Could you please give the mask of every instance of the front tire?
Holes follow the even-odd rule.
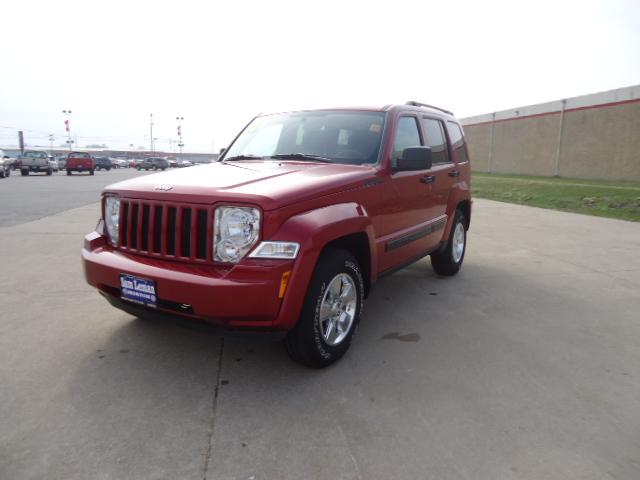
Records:
[[[438,275],[445,276],[451,276],[457,274],[462,265],[466,251],[466,220],[464,215],[460,210],[456,210],[451,230],[450,236],[443,251],[431,255],[431,261],[433,269]]]
[[[364,285],[361,271],[357,261],[349,252],[341,249],[328,249],[320,256],[307,293],[300,318],[296,326],[288,334],[285,340],[285,346],[290,357],[295,361],[314,368],[323,368],[340,359],[348,349],[359,323],[364,297]]]
[[[94,169],[90,170],[90,175],[93,176],[94,174],[94,170],[92,170]]]
[[[29,170],[23,170],[25,169],[21,170],[21,175],[24,176],[28,176],[29,174]]]

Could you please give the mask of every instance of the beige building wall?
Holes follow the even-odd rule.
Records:
[[[559,114],[503,121],[495,123],[493,162],[491,168],[491,173],[507,173],[544,176],[553,175],[557,145],[559,136]]]
[[[462,119],[471,159],[472,171],[547,176],[558,175],[564,177],[640,181],[640,85],[570,99]]]
[[[559,167],[559,176],[581,178],[598,178],[610,180],[631,180],[640,181],[640,102],[614,106],[573,111],[565,114],[564,132]]]
[[[489,172],[489,164],[491,144],[491,124],[480,124],[472,127],[465,127],[464,131],[470,155],[472,159],[472,171]]]

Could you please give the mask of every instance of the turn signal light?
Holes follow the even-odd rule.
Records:
[[[291,271],[287,271],[282,274],[281,281],[278,298],[281,299],[284,297],[288,284],[291,275]]]

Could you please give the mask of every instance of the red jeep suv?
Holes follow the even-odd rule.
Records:
[[[87,172],[91,175],[93,175],[96,168],[96,162],[95,158],[88,153],[84,152],[72,152],[68,154],[66,162],[66,169],[67,175],[71,175],[72,172]]]
[[[410,101],[406,105],[292,112],[257,116],[243,129],[217,163],[130,179],[107,187],[103,193],[103,214],[96,230],[86,236],[82,253],[86,278],[113,306],[139,317],[179,317],[212,324],[224,329],[281,333],[290,357],[309,366],[323,367],[339,359],[346,351],[359,322],[364,301],[378,278],[429,255],[435,272],[441,275],[455,275],[463,263],[471,214],[469,158],[461,126],[449,111]]]

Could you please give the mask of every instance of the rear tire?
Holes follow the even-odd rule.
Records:
[[[364,286],[361,271],[357,261],[349,252],[341,249],[327,249],[321,254],[307,292],[300,319],[294,328],[290,331],[285,339],[285,346],[290,357],[295,361],[314,368],[323,368],[340,359],[348,349],[353,336],[358,326],[364,298]]]
[[[93,176],[94,174],[94,170],[90,170],[90,175]]]
[[[24,176],[28,176],[29,174],[29,170],[23,170],[25,169],[21,170],[21,175]]]
[[[66,172],[69,177],[71,174],[71,170],[67,169]]]
[[[431,255],[431,261],[433,269],[438,275],[445,276],[451,276],[457,274],[462,265],[466,251],[466,220],[464,215],[460,210],[456,210],[449,238],[443,251]]]
[[[53,170],[50,169],[46,172],[47,176],[51,176],[53,174]]]

